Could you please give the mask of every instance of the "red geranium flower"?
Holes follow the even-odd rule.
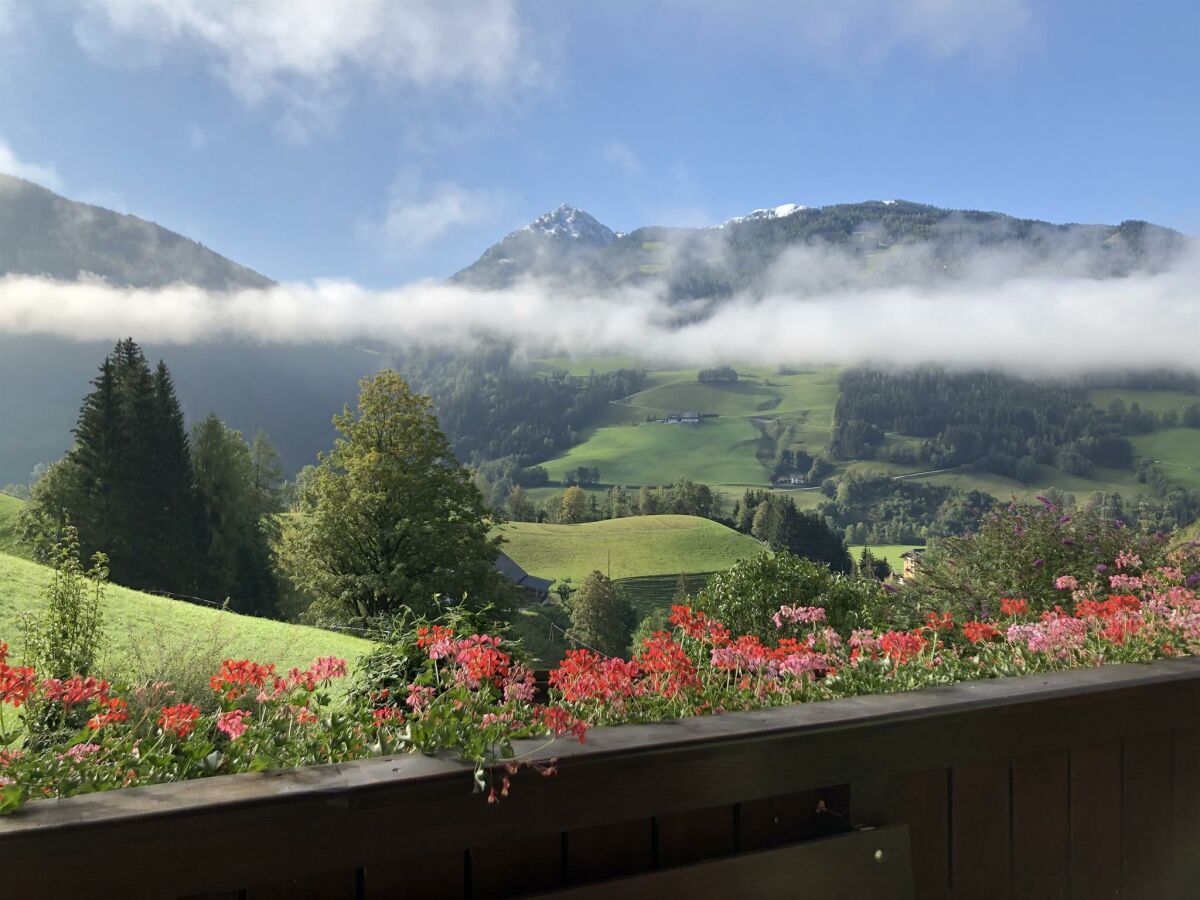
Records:
[[[200,708],[188,703],[182,703],[162,708],[158,723],[165,733],[172,732],[179,738],[185,737],[192,729],[194,721],[200,716]]]

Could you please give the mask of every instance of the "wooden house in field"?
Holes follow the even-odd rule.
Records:
[[[524,600],[528,603],[542,605],[548,602],[552,580],[537,577],[529,574],[509,556],[501,552],[494,563],[494,567],[502,574],[516,585],[522,592]]]

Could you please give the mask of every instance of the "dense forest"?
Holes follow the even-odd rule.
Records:
[[[487,342],[471,352],[421,349],[406,353],[394,363],[416,391],[432,397],[441,429],[446,433],[459,460],[476,468],[485,482],[486,494],[495,507],[504,502],[512,485],[537,486],[547,483],[545,472],[533,465],[571,447],[580,440],[580,434],[610,402],[640,390],[645,373],[628,369],[576,377],[560,371],[538,372],[514,357],[512,346]]]
[[[859,368],[842,374],[829,449],[834,457],[842,460],[879,458],[895,462],[928,464],[932,468],[966,465],[1029,483],[1036,477],[1038,464],[1053,465],[1069,475],[1092,476],[1095,466],[1133,469],[1137,458],[1129,436],[1147,433],[1160,426],[1190,425],[1194,415],[1192,410],[1160,416],[1133,403],[1115,402],[1105,411],[1090,404],[1083,387],[1050,380],[1030,381],[993,372],[954,373],[934,368],[920,368],[900,373]],[[885,431],[918,441],[885,441]]]

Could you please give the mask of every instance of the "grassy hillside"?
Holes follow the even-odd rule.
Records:
[[[20,555],[17,537],[15,531],[15,522],[16,516],[24,503],[20,500],[5,493],[0,493],[0,553]]]
[[[754,456],[759,434],[750,421],[735,419],[708,419],[699,425],[671,425],[655,423],[601,427],[585,442],[572,448],[565,454],[544,464],[553,479],[561,479],[564,473],[579,466],[599,467],[601,481],[608,484],[647,485],[668,484],[683,475],[708,484],[765,484],[769,473]]]
[[[1172,428],[1153,432],[1133,439],[1137,454],[1156,460],[1164,476],[1171,482],[1187,489],[1200,489],[1200,430],[1192,428]]]
[[[120,670],[126,660],[177,651],[189,654],[198,648],[227,656],[273,662],[284,668],[306,664],[319,655],[339,655],[351,662],[370,648],[369,642],[360,638],[309,627],[245,616],[146,594],[111,585],[107,589],[103,613],[108,646],[110,651],[108,671]],[[48,567],[0,553],[0,640],[7,641],[20,658],[21,631],[19,623],[21,612],[38,610],[52,571]]]
[[[820,454],[828,440],[837,393],[837,369],[825,368],[782,374],[769,369],[738,367],[739,382],[726,384],[699,383],[696,370],[657,370],[648,372],[645,389],[611,406],[581,444],[544,463],[552,478],[560,479],[565,472],[579,466],[598,467],[603,484],[660,485],[685,476],[711,485],[723,494],[737,494],[746,486],[768,486],[771,472],[765,462],[774,457],[775,441],[763,433],[778,420],[787,430],[783,442],[790,447]],[[709,416],[699,425],[667,425],[645,420],[688,409]],[[599,369],[605,365],[605,359],[577,361]],[[545,360],[541,364],[562,366],[563,360]]]
[[[625,518],[577,525],[551,525],[531,523],[509,523],[501,528],[507,542],[503,550],[530,573],[544,578],[563,579],[569,577],[577,583],[593,570],[600,570],[615,579],[655,575],[675,575],[679,573],[705,573],[728,568],[738,560],[762,551],[757,541],[710,520],[696,517],[667,515]]]

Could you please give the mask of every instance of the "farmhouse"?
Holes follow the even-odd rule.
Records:
[[[797,473],[790,473],[778,477],[775,482],[778,485],[783,485],[798,486],[806,484],[806,475]]]
[[[692,411],[684,412],[672,412],[659,421],[668,424],[699,424],[700,420],[700,413]]]
[[[903,561],[902,578],[906,580],[914,575],[919,565],[921,558],[925,552],[924,548],[916,548],[900,555]]]
[[[542,605],[548,601],[550,588],[554,581],[530,575],[523,568],[507,555],[501,552],[494,563],[494,567],[502,574],[520,588],[526,602]]]

